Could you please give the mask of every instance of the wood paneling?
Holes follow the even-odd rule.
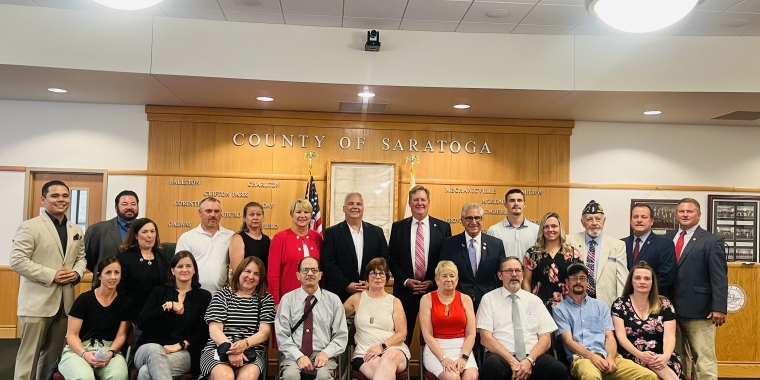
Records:
[[[760,317],[760,290],[757,285],[760,281],[760,264],[744,265],[740,263],[729,263],[728,276],[728,283],[739,285],[744,291],[746,295],[746,302],[744,308],[737,312],[728,314],[725,325],[717,328],[716,339],[716,353],[719,361],[738,362],[753,362],[760,364]]]
[[[19,287],[19,275],[11,270],[9,266],[0,266],[0,288],[2,304],[0,308],[0,329],[4,329],[13,330],[10,334],[3,333],[0,337],[15,337],[16,334],[15,329],[17,325],[17,302]]]

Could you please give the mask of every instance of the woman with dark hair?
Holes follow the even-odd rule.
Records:
[[[614,301],[611,308],[613,323],[620,353],[623,357],[652,370],[660,378],[666,380],[677,380],[686,378],[682,371],[680,358],[675,351],[676,333],[675,311],[670,301],[665,297],[659,295],[656,279],[656,275],[651,267],[644,261],[640,261],[630,270],[623,292],[623,296]]]
[[[200,364],[202,377],[207,376],[211,380],[227,379],[250,380],[257,380],[267,362],[265,355],[265,346],[270,335],[275,316],[273,299],[271,294],[267,292],[267,277],[263,262],[258,257],[252,256],[243,260],[236,268],[229,280],[229,286],[222,288],[214,295],[204,318],[209,326],[209,339],[201,354]]]
[[[244,219],[241,227],[237,234],[232,237],[229,247],[230,268],[236,268],[243,259],[248,257],[255,256],[261,259],[266,269],[268,262],[269,250],[271,242],[270,237],[263,233],[264,211],[263,206],[257,202],[249,202],[244,207],[243,211]]]
[[[371,379],[380,380],[391,380],[396,379],[396,374],[404,371],[408,366],[410,351],[405,342],[407,331],[406,317],[400,300],[385,291],[385,286],[390,274],[389,266],[384,258],[375,258],[366,265],[366,273],[368,285],[368,290],[353,294],[344,304],[347,318],[355,314],[354,323],[356,330],[355,340],[356,345],[351,363],[352,367]]]
[[[118,289],[132,301],[133,308],[130,312],[134,319],[140,314],[154,287],[164,285],[166,281],[168,266],[162,253],[158,230],[156,224],[148,218],[143,218],[133,221],[121,247],[124,251],[117,256],[123,265],[122,281]]]
[[[565,279],[567,272],[567,267],[574,263],[582,263],[583,260],[579,251],[566,243],[563,224],[559,215],[553,211],[544,215],[539,225],[540,231],[535,245],[526,252],[524,259],[524,275],[522,289],[531,292],[542,300],[550,313],[552,313],[554,305],[562,301],[569,291],[565,285]]]
[[[136,343],[135,366],[138,370],[138,380],[156,380],[171,379],[189,372],[197,376],[201,370],[198,365],[201,350],[208,336],[208,327],[203,318],[211,299],[211,294],[206,290],[201,288],[195,259],[189,251],[179,251],[171,259],[167,284],[154,288],[136,322],[142,333]]]
[[[102,259],[97,265],[94,277],[97,281],[94,289],[83,293],[75,300],[69,312],[66,339],[67,344],[62,353],[58,368],[59,372],[67,379],[91,379],[95,376],[101,379],[118,380],[126,380],[128,376],[127,363],[119,352],[125,343],[130,322],[128,312],[132,304],[127,297],[118,293],[117,287],[121,278],[121,264],[115,255]]]

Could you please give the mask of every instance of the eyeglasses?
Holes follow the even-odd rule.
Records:
[[[480,222],[484,219],[483,218],[482,216],[466,216],[468,217],[463,217],[462,220],[469,223],[474,221],[475,222]]]
[[[498,272],[505,274],[520,274],[523,272],[522,269],[505,269]]]
[[[372,277],[384,277],[386,276],[385,272],[369,272],[369,276]]]
[[[585,282],[589,280],[590,279],[586,276],[582,276],[572,275],[567,277],[572,281],[579,282]]]
[[[319,273],[321,271],[317,268],[303,268],[298,271],[302,274],[307,274],[311,272],[317,274],[315,273]]]

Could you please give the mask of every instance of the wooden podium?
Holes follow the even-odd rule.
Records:
[[[760,264],[728,263],[729,303],[729,312],[726,323],[717,329],[716,348],[719,365],[719,378],[760,378],[760,288]],[[732,309],[738,309],[738,311],[732,312]]]

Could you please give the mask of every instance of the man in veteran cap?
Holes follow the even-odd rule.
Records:
[[[600,204],[592,200],[584,207],[581,222],[586,231],[567,235],[567,243],[582,252],[585,264],[589,271],[589,278],[588,295],[604,302],[609,307],[616,298],[621,296],[628,274],[625,244],[621,241],[602,232],[606,219],[603,209]]]

